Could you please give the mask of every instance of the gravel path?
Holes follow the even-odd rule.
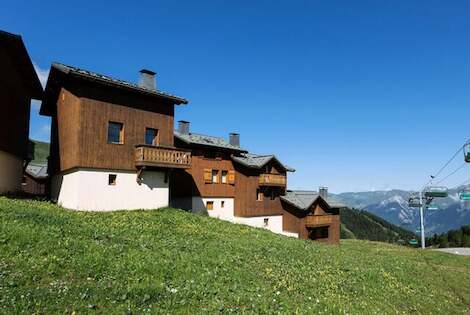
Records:
[[[435,249],[438,251],[454,254],[459,255],[470,256],[470,248],[443,248],[441,249]]]

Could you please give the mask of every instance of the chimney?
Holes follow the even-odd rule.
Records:
[[[323,199],[327,199],[328,197],[328,188],[326,187],[319,187],[319,194]]]
[[[229,141],[230,145],[237,147],[240,147],[240,135],[237,133],[230,133],[229,136]]]
[[[179,123],[178,128],[178,132],[181,134],[188,135],[190,130],[190,122],[182,120],[181,120],[177,123]]]
[[[143,69],[139,71],[140,73],[139,86],[150,90],[156,90],[156,73],[152,71],[144,69]]]

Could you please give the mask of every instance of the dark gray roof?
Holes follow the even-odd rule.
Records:
[[[188,102],[186,99],[167,93],[160,91],[145,88],[133,83],[117,79],[104,75],[85,70],[75,67],[66,65],[61,63],[56,62],[52,64],[52,68],[56,69],[66,74],[77,76],[86,79],[95,81],[122,88],[124,88],[151,95],[159,96],[165,98],[172,100],[176,104],[187,104]]]
[[[178,139],[188,144],[199,145],[209,146],[226,149],[235,151],[240,152],[246,152],[246,150],[236,146],[232,145],[224,139],[220,137],[211,136],[199,134],[191,133],[187,134],[183,134],[175,130],[173,135]]]
[[[45,178],[48,176],[47,171],[47,164],[33,164],[29,163],[26,169],[26,173],[27,173],[33,177],[38,179]]]
[[[326,200],[321,197],[318,192],[314,191],[304,191],[298,190],[294,191],[288,190],[284,196],[281,196],[281,199],[290,204],[301,210],[305,210],[309,209],[314,202],[319,198],[323,199],[331,208],[342,208],[347,207],[341,203],[330,197],[329,196]]]
[[[247,167],[259,169],[266,165],[269,162],[274,159],[275,160],[282,166],[286,169],[286,171],[294,172],[295,170],[286,165],[285,165],[278,160],[275,155],[259,155],[248,153],[243,153],[239,156],[231,156],[234,161],[239,163]]]

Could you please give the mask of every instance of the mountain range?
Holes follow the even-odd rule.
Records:
[[[398,190],[390,190],[386,191],[350,192],[346,193],[334,194],[335,198],[344,203],[349,207],[366,211],[376,215],[394,224],[413,232],[417,232],[420,224],[419,209],[408,207],[408,199],[412,191]],[[438,210],[427,210],[424,215],[426,236],[430,236],[436,233],[441,233],[446,232],[452,229],[457,229],[464,225],[470,224],[470,201],[463,202],[459,198],[459,193],[463,187],[455,189],[449,190],[449,196],[446,198],[438,198],[432,203],[438,205]]]

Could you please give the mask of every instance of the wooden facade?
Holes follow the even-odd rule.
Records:
[[[22,183],[22,191],[26,194],[34,196],[45,196],[46,194],[47,178],[37,178],[25,172]]]
[[[51,70],[50,79],[46,88],[46,100],[41,109],[41,113],[52,117],[50,171],[50,175],[76,168],[111,169],[133,171],[143,166],[163,168],[171,168],[188,163],[189,159],[182,159],[189,153],[178,151],[173,145],[174,100],[108,85],[103,83],[64,74],[53,67]],[[152,155],[153,151],[148,156],[153,156],[154,160],[139,160],[137,155],[139,151],[138,147],[144,147],[145,140],[146,128],[151,128],[158,131],[155,148],[162,147],[158,152],[173,153],[173,162],[166,158],[166,154],[159,155],[161,164],[154,163],[158,154]],[[123,126],[122,135],[123,139],[121,143],[108,143],[108,124],[116,122]]]
[[[263,169],[253,169],[237,164],[235,165],[236,173],[235,215],[242,217],[282,215],[282,206],[280,198],[285,192],[286,186],[266,186],[260,183],[260,179],[267,174],[279,174],[284,177],[287,176],[286,171],[274,161],[270,161]]]
[[[30,107],[31,99],[42,99],[43,90],[21,37],[20,36],[0,31],[0,124],[0,150],[26,160],[30,158],[28,149],[29,141],[29,129]]]
[[[205,197],[203,198],[234,198],[234,215],[238,217],[246,217],[282,215],[282,207],[280,196],[284,194],[287,183],[283,184],[265,185],[260,178],[268,176],[287,177],[286,170],[274,160],[270,161],[263,167],[258,169],[247,167],[233,161],[231,156],[239,154],[240,150],[235,151],[220,147],[196,145],[189,145],[176,139],[175,146],[192,150],[192,167],[184,171],[173,172],[171,192],[173,198]],[[233,174],[233,180],[228,179],[225,184],[219,179],[216,183],[205,180],[205,174],[209,171],[216,171],[220,175],[222,171],[227,171],[228,175]]]
[[[235,183],[230,183],[228,175],[236,170],[230,156],[232,152],[223,149],[211,148],[197,147],[191,150],[191,167],[186,170],[173,171],[171,183],[172,181],[171,193],[173,197],[185,198],[195,196],[200,197],[223,198],[235,198],[235,188],[238,175],[235,172]],[[216,171],[218,178],[216,182],[206,182],[205,175],[208,172]],[[176,140],[175,144],[177,147],[190,150],[192,146],[184,144],[180,141]],[[227,172],[227,178],[225,183],[222,182],[222,171]]]
[[[300,239],[310,239],[329,244],[339,244],[340,238],[340,222],[339,209],[331,208],[323,199],[319,198],[306,210],[301,210],[283,201],[283,229],[289,232],[298,233]]]

